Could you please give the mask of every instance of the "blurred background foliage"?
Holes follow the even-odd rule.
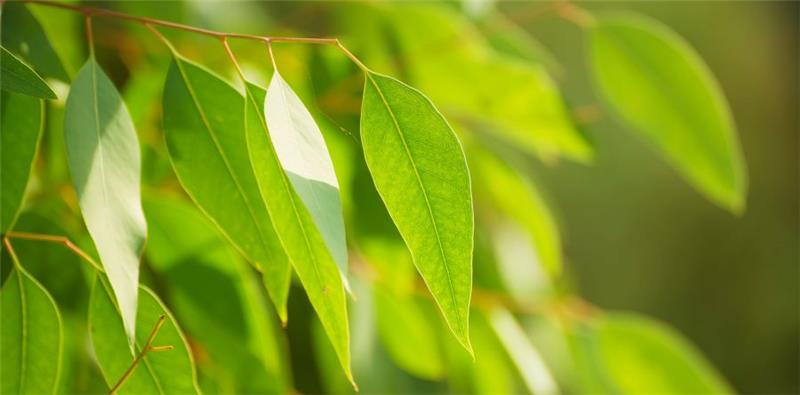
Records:
[[[354,247],[353,285],[357,300],[350,303],[353,365],[357,381],[364,392],[551,392],[556,385],[566,392],[636,392],[646,388],[726,390],[747,393],[798,393],[798,330],[798,67],[798,2],[588,2],[588,10],[624,10],[647,14],[671,27],[696,48],[721,84],[736,120],[750,179],[746,212],[737,217],[713,205],[684,182],[644,141],[621,125],[599,102],[587,69],[586,39],[580,29],[557,16],[550,2],[405,3],[208,1],[89,1],[88,5],[224,31],[308,37],[338,37],[372,69],[395,76],[421,89],[442,109],[464,142],[476,190],[475,305],[472,334],[477,358],[474,365],[454,341],[419,283],[409,257],[375,192],[358,149],[358,121],[363,77],[335,48],[296,44],[274,45],[282,73],[312,111],[330,147],[342,191],[349,243]],[[351,392],[328,342],[299,285],[291,290],[288,325],[283,331],[253,271],[186,198],[172,173],[160,127],[161,95],[170,53],[143,26],[95,17],[97,59],[123,94],[143,146],[144,205],[150,232],[141,279],[166,301],[187,335],[205,392]],[[16,240],[22,263],[54,296],[65,318],[67,355],[61,386],[64,392],[104,392],[106,387],[86,351],[86,309],[91,271],[60,246]],[[61,119],[68,85],[52,82],[61,100],[47,103],[47,123],[23,213],[14,230],[66,235],[91,251],[67,172]],[[87,55],[81,16],[66,11],[31,5],[65,67],[42,72],[57,79],[73,77]],[[181,53],[241,85],[217,39],[164,29]],[[249,78],[265,86],[273,70],[262,43],[235,41],[233,47]],[[489,122],[539,130],[537,142]],[[498,295],[507,295],[521,321],[494,307]],[[591,324],[567,324],[558,317],[574,314],[595,318]],[[534,345],[543,360],[526,360],[525,348]],[[3,11],[3,37],[14,21]],[[547,313],[564,303],[570,312]],[[658,319],[663,325],[629,313],[640,313]],[[599,359],[607,362],[601,374],[594,366]],[[628,313],[598,313],[596,308]],[[591,304],[571,299],[575,293]]]

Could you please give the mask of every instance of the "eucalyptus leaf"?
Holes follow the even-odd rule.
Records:
[[[729,107],[717,82],[704,62],[688,43],[666,27],[655,21],[635,15],[618,16],[611,15],[598,17],[597,22],[589,31],[591,65],[598,88],[608,105],[650,143],[691,184],[713,202],[735,213],[741,213],[745,207],[747,180],[746,167]]]
[[[140,181],[141,173],[141,162],[138,139],[130,115],[116,88],[92,56],[81,69],[75,79],[66,103],[64,133],[70,171],[78,196],[83,218],[92,237],[119,304],[127,335],[132,345],[134,339],[138,280],[139,276],[139,256],[146,240],[146,224],[141,205]]]
[[[33,166],[33,162],[37,151],[43,130],[44,104],[41,99],[25,95],[2,91],[0,99],[0,161],[3,165],[0,169],[0,186],[2,190],[0,201],[0,232],[5,233],[12,228],[18,215]]]
[[[349,288],[347,280],[348,260],[341,200],[339,194],[339,187],[332,161],[321,132],[308,110],[276,69],[269,86],[264,104],[264,113],[272,144],[284,170],[295,191],[303,202],[326,243],[341,273],[345,288]]]
[[[420,92],[390,77],[368,72],[365,85],[361,119],[361,138],[364,156],[377,190],[398,230],[411,252],[414,262],[439,306],[452,331],[464,347],[471,352],[469,337],[469,308],[472,289],[473,213],[470,177],[462,147],[448,123],[429,100]]]
[[[199,393],[196,381],[194,363],[187,343],[180,329],[171,314],[153,292],[144,286],[139,289],[139,306],[136,319],[136,337],[133,351],[129,348],[119,311],[116,307],[113,294],[105,277],[98,274],[89,302],[89,325],[92,343],[96,357],[104,378],[109,387],[114,386],[123,376],[147,342],[149,336],[162,315],[166,317],[163,324],[152,342],[152,346],[173,346],[171,350],[155,352],[150,351],[140,360],[133,372],[118,390],[119,394],[180,394]]]
[[[52,298],[42,285],[23,269],[18,262],[14,262],[14,267],[0,291],[0,309],[2,313],[2,325],[0,325],[0,363],[3,367],[0,394],[55,394],[58,387],[63,353],[63,334],[61,316]]]
[[[21,60],[11,53],[4,47],[0,47],[0,88],[4,90],[36,97],[50,99],[55,99],[56,95],[43,79],[33,70]]]
[[[40,22],[30,11],[25,4],[14,2],[5,2],[2,6],[2,23],[0,23],[0,35],[3,47],[19,55],[43,75],[65,81],[69,81],[69,76],[61,60],[52,45]]]
[[[345,295],[341,274],[321,233],[317,228],[311,215],[292,186],[288,175],[284,172],[280,161],[272,142],[262,110],[266,99],[266,91],[247,82],[246,126],[248,150],[261,194],[272,218],[275,229],[304,288],[318,316],[348,379],[353,381],[350,363],[350,338]]]
[[[242,95],[226,82],[198,65],[176,55],[170,67],[166,81],[163,100],[164,112],[163,122],[168,151],[177,176],[183,187],[201,209],[235,246],[238,250],[263,271],[266,288],[282,320],[287,320],[286,305],[291,277],[290,263],[274,229],[269,214],[260,194],[248,153],[244,125],[244,101]]]
[[[732,389],[694,347],[673,330],[661,324],[643,317],[616,313],[603,317],[593,324],[579,326],[572,336],[572,346],[578,372],[582,380],[582,392],[630,394],[654,393],[671,394],[732,394]]]

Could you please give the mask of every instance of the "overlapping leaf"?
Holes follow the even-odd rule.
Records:
[[[303,286],[330,340],[348,379],[353,380],[350,365],[350,339],[344,288],[340,272],[323,237],[310,214],[284,172],[277,154],[273,146],[262,110],[266,94],[263,89],[248,83],[247,88],[246,126],[248,147],[251,161],[260,189],[261,194],[272,218],[276,231]]]
[[[43,287],[20,266],[16,261],[12,270],[0,291],[0,309],[2,313],[2,325],[0,325],[0,363],[3,367],[0,383],[0,394],[53,394],[57,391],[62,361],[63,337],[61,316],[52,298]]]
[[[244,125],[244,100],[238,92],[223,80],[197,65],[176,55],[168,71],[163,100],[164,112],[163,123],[169,155],[178,178],[186,191],[204,212],[245,256],[263,270],[265,284],[282,320],[286,320],[286,306],[291,276],[290,263],[281,245],[261,196],[248,154]]]
[[[180,329],[168,310],[152,291],[144,287],[139,288],[139,307],[136,318],[136,337],[133,350],[129,349],[123,324],[107,279],[103,276],[98,274],[89,303],[89,324],[92,343],[97,360],[107,384],[111,387],[118,382],[145,345],[154,327],[163,314],[167,317],[153,341],[152,346],[173,346],[171,350],[147,353],[133,372],[119,389],[118,394],[182,394],[199,393],[196,381],[194,363],[188,346]]]
[[[92,237],[119,304],[125,328],[131,344],[134,338],[137,294],[139,275],[139,257],[146,238],[146,224],[141,205],[140,183],[141,171],[141,162],[138,139],[129,113],[113,83],[100,68],[95,59],[91,57],[77,75],[67,100],[64,124],[64,133],[70,171],[78,196],[83,218]]]
[[[453,333],[466,348],[471,351],[469,339],[469,308],[472,288],[473,213],[470,178],[462,148],[450,126],[429,100],[418,91],[392,78],[368,72],[365,86],[361,120],[361,138],[365,159],[377,189],[401,235],[409,248],[416,266],[441,309]]]
[[[27,5],[16,2],[7,2],[2,5],[2,23],[0,23],[0,36],[2,40],[2,46],[19,55],[43,75],[65,81],[69,81],[69,76],[61,60],[54,49],[40,23],[34,15],[28,10]]]
[[[10,52],[4,47],[0,47],[0,88],[3,90],[32,96],[40,98],[55,99],[56,95],[43,79],[38,74],[22,61]]]
[[[43,128],[44,105],[41,99],[21,94],[2,91],[0,99],[0,161],[3,165],[0,169],[0,186],[2,190],[2,196],[0,200],[0,232],[4,233],[12,228],[17,217],[29,178]]]
[[[297,194],[307,209],[328,247],[341,273],[344,284],[348,289],[347,274],[348,259],[341,200],[339,194],[339,187],[332,161],[321,132],[307,109],[276,69],[264,101],[264,112],[269,133],[275,151],[288,178]]]
[[[589,33],[591,63],[596,81],[604,99],[616,112],[659,151],[692,185],[713,202],[733,212],[740,213],[745,207],[747,179],[746,168],[730,111],[718,84],[698,54],[682,39],[667,28],[654,21],[636,16],[602,16]]]

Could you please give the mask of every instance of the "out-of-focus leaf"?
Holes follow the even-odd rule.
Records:
[[[377,318],[378,331],[381,341],[394,362],[403,369],[418,377],[432,380],[441,378],[446,370],[434,329],[436,326],[429,322],[419,307],[415,298],[411,295],[404,295],[383,289],[379,286],[374,290],[375,310]]]
[[[347,250],[339,187],[331,158],[320,130],[298,96],[292,90],[276,69],[267,92],[264,104],[264,113],[272,144],[290,183],[310,214],[340,271],[345,288],[348,288],[347,275]]]
[[[64,133],[70,171],[79,200],[83,218],[92,237],[116,297],[131,346],[134,340],[137,294],[139,275],[139,257],[146,238],[146,224],[141,205],[140,191],[141,161],[137,135],[126,107],[114,85],[92,56],[79,72],[70,91],[65,110]]]
[[[17,54],[18,54],[43,75],[67,82],[69,77],[59,57],[54,50],[40,23],[24,4],[12,2],[7,2],[2,5],[2,22],[0,30],[0,37],[2,37],[2,46]]]
[[[598,87],[607,103],[628,123],[660,152],[686,180],[713,202],[735,213],[741,213],[746,206],[747,173],[731,113],[719,85],[698,54],[681,37],[659,23],[642,16],[601,16],[589,32],[591,64]]]
[[[32,96],[40,98],[55,99],[56,95],[43,79],[37,75],[35,71],[10,52],[4,47],[0,47],[0,51],[2,54],[0,58],[0,88],[3,90]]]
[[[33,163],[42,133],[44,110],[43,101],[33,97],[10,92],[2,92],[0,99],[0,161],[3,165],[0,169],[0,185],[2,192],[0,215],[0,232],[4,233],[12,228],[16,220],[30,175]]]
[[[365,159],[378,191],[389,213],[410,250],[415,264],[440,307],[448,324],[459,341],[471,352],[469,337],[469,307],[472,287],[473,217],[470,177],[462,147],[451,127],[430,101],[420,92],[392,78],[369,72],[365,84],[361,121],[361,139]]]
[[[288,175],[284,172],[277,154],[271,140],[264,115],[260,110],[264,107],[266,91],[248,82],[247,87],[246,119],[247,141],[249,153],[260,191],[272,218],[281,243],[286,249],[289,259],[305,289],[311,303],[316,311],[329,338],[348,379],[353,383],[353,378],[350,363],[350,338],[345,295],[341,273],[321,233],[317,228],[311,215],[290,183]]]
[[[429,94],[448,116],[473,124],[484,126],[486,130],[509,142],[524,151],[538,156],[547,161],[553,161],[562,156],[584,162],[591,160],[592,152],[590,146],[574,127],[563,104],[557,86],[540,64],[534,64],[495,54],[480,34],[462,17],[439,4],[405,5],[394,8],[389,15],[404,54],[404,58],[415,84]]]
[[[536,253],[537,262],[531,262],[532,265],[540,265],[552,278],[560,274],[562,266],[562,256],[560,236],[555,220],[541,195],[532,183],[524,178],[519,172],[496,156],[474,145],[468,151],[470,169],[478,191],[478,199],[485,199],[506,217],[511,218],[530,234]]]
[[[2,312],[2,325],[0,325],[0,363],[3,367],[0,394],[53,394],[57,391],[62,361],[63,337],[61,317],[53,299],[41,285],[22,268],[19,262],[14,262],[14,267],[0,291],[0,305]]]
[[[166,319],[153,341],[152,346],[174,346],[172,350],[157,352],[148,352],[128,379],[119,389],[119,394],[180,394],[199,393],[196,381],[194,363],[188,346],[177,324],[170,313],[152,291],[145,287],[140,287],[139,298],[139,306],[136,319],[136,338],[133,351],[129,348],[123,324],[107,279],[98,273],[90,299],[89,311],[89,325],[93,348],[104,377],[109,387],[115,385],[141,351],[160,316],[165,315]]]
[[[644,318],[630,315],[610,314],[592,325],[579,325],[572,337],[572,346],[577,368],[582,379],[582,392],[633,394],[651,393],[672,394],[729,394],[734,392],[709,363],[684,339],[676,332],[661,324]]]
[[[563,67],[549,50],[540,42],[529,33],[519,26],[499,13],[494,14],[481,20],[478,25],[489,44],[497,52],[528,62],[544,65],[550,73],[560,77],[564,72]]]
[[[202,210],[249,260],[263,269],[265,285],[282,320],[286,320],[286,305],[291,277],[291,267],[273,226],[265,204],[262,199],[248,153],[244,121],[244,99],[234,88],[207,70],[176,55],[168,72],[163,99],[164,113],[163,121],[168,150],[177,176],[183,187]]]
[[[528,389],[534,394],[538,395],[555,394],[559,393],[557,385],[539,353],[528,338],[525,332],[511,313],[503,309],[495,309],[489,315],[489,322],[520,373]]]
[[[230,377],[231,393],[285,393],[288,389],[287,363],[284,359],[283,340],[275,317],[258,288],[258,283],[247,265],[228,245],[209,221],[195,208],[186,202],[163,196],[145,197],[144,205],[150,229],[150,233],[146,255],[152,266],[169,284],[169,300],[174,311],[188,335],[206,352],[211,361],[206,363],[216,376]],[[197,360],[199,366],[205,365],[203,360]]]

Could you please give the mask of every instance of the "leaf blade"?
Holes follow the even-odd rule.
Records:
[[[376,187],[402,237],[411,251],[414,263],[431,291],[453,333],[467,350],[471,351],[469,339],[469,309],[472,279],[473,219],[470,177],[461,145],[447,122],[424,95],[394,79],[370,72],[367,76],[362,107],[361,138],[365,158]],[[435,151],[428,151],[429,145],[440,149]],[[425,231],[417,232],[417,227],[421,225]],[[411,200],[413,207],[406,205]]]
[[[2,18],[1,29],[2,45],[14,53],[18,54],[36,69],[40,71],[42,75],[55,78],[65,82],[69,81],[69,76],[60,58],[53,47],[39,20],[30,11],[25,4],[16,3],[5,3],[2,7]]]
[[[0,47],[0,89],[23,94],[45,99],[55,99],[56,95],[43,79],[32,69],[4,47]]]
[[[141,162],[138,139],[129,113],[117,90],[94,59],[90,58],[77,75],[66,103],[64,126],[64,134],[70,172],[78,196],[83,218],[96,246],[104,268],[108,275],[119,305],[128,338],[132,345],[135,335],[135,325],[137,293],[139,276],[139,256],[144,245],[147,231],[141,203],[140,181],[141,173]]]

